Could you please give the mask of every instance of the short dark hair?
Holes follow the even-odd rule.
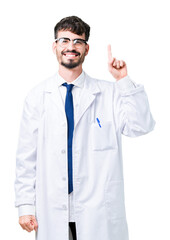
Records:
[[[75,16],[71,16],[64,18],[59,21],[54,28],[54,38],[57,38],[58,31],[63,30],[67,30],[78,35],[83,35],[84,32],[85,34],[85,40],[88,41],[90,33],[90,26],[81,19],[79,17]]]

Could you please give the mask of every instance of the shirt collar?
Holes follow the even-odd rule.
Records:
[[[85,74],[83,70],[82,73],[73,81],[71,83],[67,82],[68,83],[69,84],[73,84],[78,87],[83,88],[84,84],[85,76]],[[57,82],[59,88],[64,82],[65,84],[66,81],[59,75],[61,74],[57,73],[58,79],[57,77]]]

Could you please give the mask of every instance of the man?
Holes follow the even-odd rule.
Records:
[[[16,199],[15,206],[19,208],[19,222],[22,228],[29,232],[35,230],[37,240],[68,240],[70,228],[74,239],[83,240],[128,240],[128,235],[124,199],[124,188],[121,143],[121,135],[136,137],[147,133],[153,130],[155,123],[150,112],[148,100],[143,86],[132,82],[127,74],[127,67],[125,62],[112,57],[110,44],[108,48],[108,69],[117,82],[112,82],[91,78],[82,69],[82,65],[89,50],[88,40],[90,32],[90,26],[76,16],[72,16],[62,19],[55,27],[55,40],[53,44],[53,51],[56,55],[59,63],[59,70],[55,75],[44,81],[30,91],[25,100],[19,138],[16,166],[16,179],[15,183]]]

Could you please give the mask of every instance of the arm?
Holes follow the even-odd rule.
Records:
[[[114,104],[113,108],[115,113],[116,119],[117,124],[121,130],[121,133],[127,136],[132,137],[136,137],[145,134],[149,132],[153,129],[155,125],[155,121],[154,121],[151,113],[147,96],[143,86],[135,83],[131,80],[127,74],[127,67],[125,61],[120,61],[112,57],[111,48],[109,44],[108,49],[108,67],[111,74],[116,79],[114,97],[113,104]]]
[[[25,100],[22,117],[20,125],[20,129],[18,145],[16,156],[16,169],[15,190],[16,198],[15,205],[19,210],[19,222],[23,229],[29,231],[33,230],[36,225],[35,215],[35,192],[36,170],[36,158],[37,146],[38,124],[38,114],[31,98],[31,97],[27,96]]]
[[[135,83],[130,80],[129,76],[126,76],[115,83],[115,95],[114,106],[113,108],[115,112],[115,115],[117,119],[117,124],[121,130],[121,134],[131,137],[135,137],[146,134],[147,133],[153,130],[155,125],[155,122],[150,111],[150,108],[147,95],[143,86]]]

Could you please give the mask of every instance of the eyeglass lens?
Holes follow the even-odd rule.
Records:
[[[72,40],[68,38],[61,38],[59,39],[58,39],[60,46],[65,47],[66,46],[71,42],[69,41],[73,41],[73,44],[77,47],[82,47],[85,42],[85,40],[83,39],[76,39]]]

